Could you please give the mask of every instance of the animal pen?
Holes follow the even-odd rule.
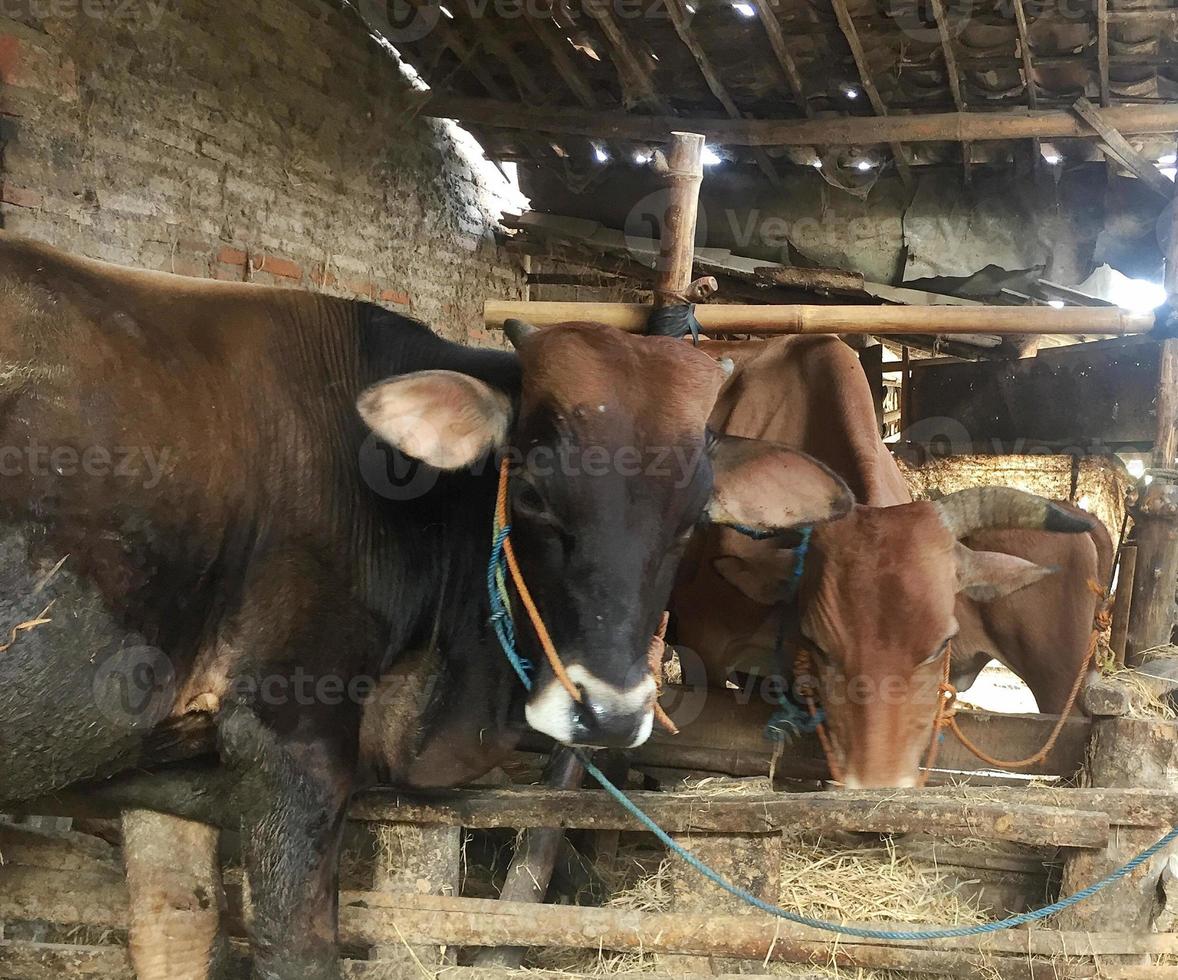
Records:
[[[1116,132],[1175,132],[1178,112],[1167,104],[1006,115],[963,112],[951,37],[940,32],[958,113],[954,120],[889,115],[790,122],[800,136],[731,110],[709,128],[688,120],[605,112],[571,63],[559,17],[528,21],[583,107],[575,110],[511,109],[455,91],[432,96],[423,112],[466,120],[520,158],[541,153],[529,132],[666,144],[657,238],[616,234],[530,213],[507,219],[522,253],[576,262],[577,274],[535,273],[534,288],[593,287],[599,274],[679,310],[692,301],[706,350],[720,359],[769,335],[835,333],[856,347],[876,394],[879,419],[917,497],[932,497],[974,482],[1005,482],[1050,496],[1081,500],[1120,535],[1117,578],[1100,638],[1102,672],[1066,716],[959,709],[926,770],[927,788],[892,790],[822,789],[832,775],[819,736],[803,733],[783,746],[764,737],[775,706],[749,689],[701,692],[689,673],[666,676],[661,705],[678,727],[629,752],[602,752],[595,762],[651,821],[739,889],[805,917],[894,933],[975,926],[1044,907],[1106,878],[1178,825],[1178,662],[1171,644],[1178,570],[1178,346],[1173,320],[1076,300],[1006,305],[916,299],[899,287],[876,287],[843,270],[772,265],[694,246],[705,137],[721,134],[769,168],[762,146],[861,143],[889,146],[906,173],[904,142],[949,138],[962,142],[967,174],[986,140],[1100,136],[1106,153],[1133,172],[1154,167]],[[384,787],[359,793],[350,811],[339,903],[344,976],[358,980],[746,976],[958,976],[988,978],[1178,978],[1178,863],[1167,848],[1085,901],[1025,927],[946,939],[846,937],[769,916],[704,879],[586,776],[580,758],[536,735],[494,777],[467,789],[410,793]],[[198,862],[213,832],[178,819],[64,795],[0,824],[0,978],[132,980],[133,895],[166,908],[178,932],[190,921],[222,921],[238,941],[248,930],[250,902],[233,833],[220,834],[221,867]],[[513,317],[545,327],[577,319],[639,333],[652,312],[646,303],[488,298],[484,312],[492,334]],[[124,879],[119,850],[130,841],[165,865],[199,864],[187,890],[155,893]],[[601,10],[592,14],[630,87],[650,89],[649,72]],[[1107,95],[1109,69],[1139,55],[1108,53],[1109,29],[1148,11],[1115,9],[1099,0],[1100,79]],[[803,85],[775,14],[753,0],[773,53],[797,98]],[[671,2],[671,24],[721,105],[723,86]],[[880,102],[844,2],[832,6],[872,104]],[[1046,334],[1061,343],[1023,360],[983,358],[982,352]],[[1148,456],[1147,480],[1130,481],[1114,452]],[[1167,294],[1178,301],[1178,225],[1165,265]],[[529,73],[512,46],[493,47],[516,79]],[[474,65],[478,57],[453,35],[443,46]],[[929,420],[948,418],[969,436],[929,428]],[[484,70],[473,73],[491,96],[502,85]],[[1006,769],[989,754],[1024,762]]]

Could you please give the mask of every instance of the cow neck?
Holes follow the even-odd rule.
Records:
[[[365,602],[387,625],[387,643],[381,668],[387,667],[401,652],[430,642],[446,658],[466,664],[476,651],[491,651],[493,642],[487,627],[489,612],[482,583],[486,561],[487,517],[494,509],[497,481],[495,460],[489,458],[468,469],[451,473],[429,473],[429,490],[400,499],[381,494],[363,482],[354,461],[371,440],[352,407],[348,431],[350,474],[361,481],[354,497],[365,501],[350,529]],[[374,306],[363,306],[359,325],[354,392],[391,377],[426,370],[450,370],[474,376],[518,399],[519,363],[513,353],[461,346],[439,337],[417,322]],[[498,670],[505,667],[499,657],[490,658]]]

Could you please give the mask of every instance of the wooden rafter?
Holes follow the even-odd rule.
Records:
[[[1073,110],[1100,135],[1102,150],[1137,176],[1142,182],[1166,201],[1173,197],[1175,185],[1164,176],[1155,166],[1133,147],[1113,125],[1107,121],[1105,111],[1097,108],[1085,98],[1080,98],[1073,104]]]
[[[513,80],[519,96],[525,101],[542,104],[549,101],[549,96],[544,87],[536,78],[531,69],[498,34],[492,31],[479,30],[472,50],[476,51],[480,46],[505,66]],[[477,22],[477,12],[468,4],[457,4],[458,10],[464,10],[469,19]],[[457,27],[447,28],[452,35],[462,36]]]
[[[640,100],[664,112],[669,112],[669,105],[658,92],[648,69],[644,66],[612,15],[610,5],[604,0],[585,0],[584,9],[599,26],[610,47],[610,56],[618,72],[623,94],[633,91]]]
[[[692,130],[704,133],[711,142],[736,146],[797,146],[1004,140],[1040,138],[1097,138],[1088,125],[1068,111],[1029,112],[1024,109],[998,112],[935,113],[874,117],[837,117],[817,119],[739,119],[695,117],[690,120]],[[671,116],[649,116],[613,111],[580,109],[576,107],[534,108],[491,100],[454,97],[429,92],[422,95],[423,114],[492,127],[646,142],[664,142],[671,131],[684,127],[684,119]],[[1161,134],[1178,132],[1178,103],[1113,106],[1101,115],[1123,134]]]
[[[942,0],[930,0],[934,17],[938,31],[947,76],[955,107],[958,112],[964,112],[966,108],[964,94],[961,86],[959,70],[952,42],[952,36]],[[971,180],[971,144],[964,141],[961,145],[964,176],[967,185]]]
[[[594,108],[599,104],[589,84],[576,66],[569,54],[571,48],[566,37],[559,32],[550,17],[533,17],[525,14],[524,17],[535,36],[547,48],[554,67],[574,97],[585,107]]]
[[[717,70],[690,29],[689,16],[683,5],[683,0],[663,0],[664,4],[676,33],[691,55],[710,90],[730,118],[738,119],[744,116],[723,83]],[[757,164],[773,185],[780,185],[780,179],[771,160],[762,148],[755,148],[754,153]]]
[[[1016,23],[1020,56],[1028,106],[1033,110],[1038,109],[1038,95],[1034,78],[1034,68],[1029,40],[1029,31],[1025,11],[1022,0],[1012,0]],[[1032,140],[1032,156],[1034,169],[1037,173],[1041,166],[1042,156],[1040,141],[1037,137]]]
[[[1105,107],[1111,106],[1109,72],[1108,0],[1095,0],[1097,24],[1097,40],[1100,95],[1100,104]]]
[[[832,0],[832,5],[840,28],[850,48],[864,90],[877,116],[887,116],[887,108],[880,95],[871,76],[870,67],[864,48],[847,6],[845,0]],[[910,185],[912,180],[905,150],[899,142],[889,141],[889,145],[899,173],[906,186]]]
[[[771,0],[751,0],[768,38],[770,46],[790,88],[793,99],[805,116],[813,118],[814,112],[805,95],[803,80],[796,61],[788,47],[782,26],[775,14]]]

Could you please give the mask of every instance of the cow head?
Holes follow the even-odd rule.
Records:
[[[522,652],[539,669],[525,714],[531,726],[565,743],[632,747],[646,741],[652,726],[655,684],[646,655],[667,601],[680,555],[693,528],[704,519],[768,532],[839,517],[849,510],[852,498],[842,481],[814,459],[776,444],[711,435],[705,425],[726,373],[712,359],[679,339],[634,336],[592,324],[575,323],[539,330],[512,320],[507,331],[521,358],[522,386],[517,398],[466,375],[434,371],[405,376],[374,387],[360,398],[360,412],[378,435],[409,454],[447,470],[469,467],[496,449],[510,453],[510,518],[514,545],[527,581],[571,680],[581,695],[579,702],[555,679],[524,615],[517,609],[517,638]]]
[[[1077,533],[1091,530],[1094,522],[1033,495],[1006,488],[981,488],[962,491],[935,502],[919,502],[886,508],[856,507],[847,517],[815,530],[802,585],[802,644],[810,651],[814,677],[826,712],[832,749],[848,788],[912,786],[931,739],[947,651],[959,628],[953,611],[959,593],[981,602],[993,600],[1028,586],[1055,571],[1007,554],[971,551],[960,540],[986,528],[1022,528]]]

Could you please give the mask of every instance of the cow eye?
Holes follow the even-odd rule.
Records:
[[[547,513],[547,505],[538,490],[531,483],[521,483],[515,493],[513,499],[513,508],[526,516],[537,517],[544,517]]]
[[[919,666],[927,666],[935,663],[943,658],[949,650],[952,639],[951,637],[943,642],[939,648],[935,652],[920,663]]]

